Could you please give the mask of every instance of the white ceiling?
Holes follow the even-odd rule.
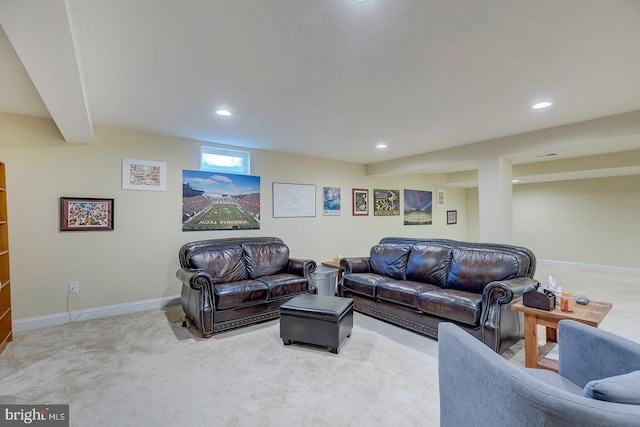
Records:
[[[640,110],[640,0],[362,0],[210,0],[206,1],[134,0],[0,0],[0,111],[52,118],[69,143],[91,143],[93,125],[121,127],[243,147],[287,152],[372,165],[393,172],[394,159],[451,150],[459,146]],[[508,151],[515,164],[546,160],[536,156],[558,151],[558,158],[640,149],[640,130],[634,129],[621,136],[609,131],[584,136],[584,128],[568,126],[550,135],[544,143],[534,137]],[[451,172],[469,169],[470,160],[440,155],[438,165],[418,164],[412,172]],[[556,103],[550,109],[532,112],[529,105],[545,98]],[[217,117],[212,113],[223,106],[235,113],[231,118]],[[389,144],[385,152],[374,148],[381,140]]]

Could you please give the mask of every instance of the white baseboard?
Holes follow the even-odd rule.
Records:
[[[550,260],[538,259],[537,262],[539,265],[558,266],[585,270],[589,271],[609,273],[618,273],[636,275],[640,275],[640,269],[636,268],[602,265],[581,263],[573,262]]]
[[[49,315],[16,320],[12,322],[14,332],[17,332],[65,324],[70,323],[71,319],[74,321],[81,321],[119,315],[160,308],[180,303],[180,296],[172,296],[167,297],[140,301],[101,307],[87,309]]]

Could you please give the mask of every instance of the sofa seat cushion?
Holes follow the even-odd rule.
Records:
[[[417,298],[420,293],[431,290],[440,289],[438,286],[417,282],[405,280],[390,280],[380,283],[376,287],[376,297],[380,299],[407,306],[414,308],[417,308]]]
[[[569,380],[563,377],[557,373],[546,369],[532,368],[521,368],[528,374],[547,384],[564,391],[581,397],[583,393],[583,389]]]
[[[343,287],[344,288],[355,293],[370,297],[371,298],[375,298],[376,293],[375,292],[376,286],[381,283],[388,281],[389,278],[377,274],[369,273],[353,273],[343,276]]]
[[[265,276],[258,278],[258,281],[265,283],[269,289],[269,293],[268,298],[269,300],[308,292],[308,279],[296,275],[285,273],[278,274],[269,276]]]
[[[481,309],[482,295],[453,289],[437,289],[419,294],[417,308],[423,312],[450,320],[475,326],[479,324]]]
[[[216,308],[221,309],[236,308],[242,306],[255,304],[267,301],[269,292],[269,288],[266,283],[256,280],[244,280],[235,282],[214,285],[214,290],[216,302]]]

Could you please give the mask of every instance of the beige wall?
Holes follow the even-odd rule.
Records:
[[[563,261],[634,268],[640,268],[640,257],[638,253],[638,244],[640,240],[640,175],[633,176],[565,181],[521,185],[515,186],[513,197],[514,203],[514,240],[520,241],[535,251],[540,258]]]
[[[320,261],[330,259],[341,253],[347,256],[367,255],[371,245],[384,236],[445,237],[455,239],[466,239],[466,190],[430,184],[422,175],[368,178],[362,165],[256,150],[252,150],[252,174],[261,177],[261,230],[228,232],[220,231],[182,233],[181,228],[181,185],[182,169],[198,169],[200,142],[178,138],[104,127],[95,128],[95,144],[81,145],[65,143],[51,120],[0,113],[0,159],[6,163],[9,216],[13,318],[17,320],[66,312],[69,281],[79,281],[85,309],[174,296],[180,293],[180,284],[175,277],[178,248],[186,241],[235,236],[279,236],[288,244],[294,257],[307,257]],[[434,223],[430,226],[403,226],[402,217],[351,217],[351,188],[375,188],[432,190],[446,188],[447,208],[434,208]],[[115,199],[115,229],[111,232],[58,232],[60,196],[102,197]],[[317,185],[316,218],[272,218],[271,186],[274,181]],[[122,157],[168,162],[168,187],[166,192],[121,190]],[[342,188],[342,216],[322,216],[321,202],[323,186],[333,186]],[[458,225],[446,225],[446,209],[458,209]]]
[[[531,248],[539,259],[630,268],[640,268],[640,257],[637,252],[640,239],[640,175],[618,177],[574,180],[518,185],[513,186],[513,243]],[[466,196],[467,216],[467,239],[477,240],[478,189],[469,189]]]
[[[79,281],[85,309],[176,296],[181,289],[175,275],[178,248],[186,241],[233,236],[279,236],[290,246],[292,256],[326,260],[338,255],[353,256],[368,254],[369,247],[385,236],[441,237],[478,241],[478,191],[441,186],[436,176],[367,177],[362,165],[256,150],[252,150],[252,174],[261,177],[261,229],[252,231],[181,232],[181,169],[197,169],[200,142],[178,138],[104,127],[96,127],[96,144],[80,145],[65,143],[51,120],[0,113],[0,160],[6,162],[9,212],[13,313],[14,320],[66,313],[68,281]],[[637,246],[640,235],[640,176],[516,185],[513,194],[514,242],[531,248],[540,259],[640,268]],[[430,226],[404,226],[401,217],[352,217],[351,212],[351,188],[379,188],[432,190],[446,188],[446,208],[434,207],[434,223]],[[115,230],[111,232],[58,232],[58,201],[60,196],[106,197],[115,199]],[[313,218],[272,218],[272,182],[312,184],[317,186],[317,216]],[[165,161],[168,165],[168,187],[166,192],[129,191],[121,189],[121,158]],[[342,216],[336,217],[321,215],[322,189],[325,185],[342,188]],[[446,225],[447,209],[458,210],[458,225]]]

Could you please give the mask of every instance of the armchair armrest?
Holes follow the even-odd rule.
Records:
[[[202,331],[203,337],[210,337],[213,332],[213,313],[215,309],[213,286],[213,279],[209,274],[201,270],[187,269],[182,268],[176,271],[176,277],[182,281],[181,302],[184,311],[187,317],[193,321],[198,329]]]
[[[201,270],[196,270],[180,269],[176,271],[176,277],[181,280],[183,284],[195,290],[201,291],[210,289],[210,287],[213,282],[213,280],[209,274]]]
[[[440,427],[479,426],[528,426],[537,425],[575,427],[618,426],[637,426],[640,413],[639,406],[593,400],[553,386],[532,375],[501,357],[458,326],[444,322],[439,324],[438,361],[440,409]]]
[[[370,272],[369,257],[353,257],[351,258],[342,258],[340,261],[340,268],[345,274],[356,273],[366,273]]]
[[[640,344],[585,324],[569,320],[563,320],[559,322],[558,338],[559,354],[559,374],[568,379],[582,388],[590,381],[628,373],[640,369]]]
[[[315,272],[317,266],[316,262],[312,260],[302,259],[290,258],[288,263],[287,270],[288,273],[297,275],[302,276],[306,278],[310,278],[311,273]]]

